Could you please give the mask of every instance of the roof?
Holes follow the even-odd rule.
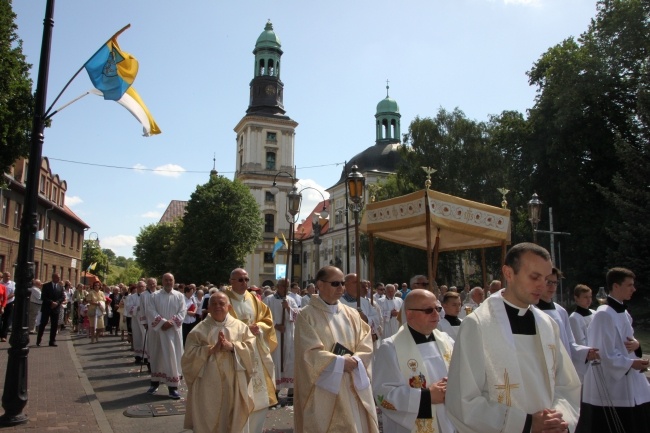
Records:
[[[377,114],[390,113],[399,113],[399,107],[396,101],[388,96],[386,98],[379,102],[377,106],[377,111],[376,109]]]
[[[329,204],[329,200],[319,202],[309,215],[304,221],[297,225],[295,233],[295,240],[302,240],[313,237],[313,233],[312,220],[314,214],[318,214]],[[321,226],[321,230],[320,235],[323,236],[330,229],[329,219],[320,219]],[[328,212],[330,212],[329,206],[327,206]]]
[[[256,42],[256,49],[263,48],[281,48],[280,38],[274,33],[272,24],[270,20],[266,24],[264,31],[261,33]]]
[[[353,165],[357,165],[359,172],[366,173],[372,171],[386,173],[392,173],[396,172],[401,161],[401,155],[399,151],[400,145],[399,141],[390,143],[378,143],[367,148],[350,159],[343,168],[341,176],[337,184],[344,182]]]
[[[167,208],[161,217],[158,223],[169,223],[173,222],[178,219],[184,217],[188,201],[172,200],[169,204]]]

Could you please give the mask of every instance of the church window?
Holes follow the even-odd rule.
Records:
[[[275,72],[274,63],[272,59],[269,59],[268,64],[268,75],[273,76],[274,76]]]
[[[265,201],[268,202],[275,202],[275,195],[268,191],[266,191],[265,194]]]
[[[389,138],[388,122],[385,120],[382,121],[382,126],[381,137],[382,139]]]
[[[269,142],[277,142],[277,133],[275,132],[267,132],[267,136],[266,141]]]
[[[263,76],[265,74],[265,70],[264,59],[260,59],[259,64],[259,70],[258,68],[259,73],[257,73],[261,76]]]
[[[274,263],[274,258],[272,253],[270,252],[265,252],[264,255],[264,263]]]
[[[264,231],[267,233],[271,233],[275,232],[274,215],[272,214],[265,214],[264,217],[265,223],[265,227]]]
[[[267,152],[266,155],[266,169],[269,170],[275,170],[276,164],[276,156],[275,152]]]

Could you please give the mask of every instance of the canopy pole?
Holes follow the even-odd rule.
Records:
[[[433,254],[433,280],[435,280],[437,273],[437,269],[439,257],[440,232],[440,228],[437,228],[437,231],[435,243]]]
[[[429,203],[428,195],[428,191],[426,190],[424,191],[425,205],[425,222],[426,232],[427,254],[427,266],[428,278],[430,283],[429,290],[432,290],[433,284],[435,280],[435,269],[433,265],[432,258],[431,231],[431,219]]]
[[[375,283],[375,279],[374,256],[374,238],[371,232],[368,234],[369,242],[369,267],[368,274],[369,272],[370,289],[370,299],[371,305],[374,305],[373,286]]]
[[[481,255],[482,273],[483,287],[485,288],[487,285],[487,278],[486,259],[485,248],[481,248]]]

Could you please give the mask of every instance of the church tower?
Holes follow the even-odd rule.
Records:
[[[289,240],[289,223],[285,215],[287,194],[291,189],[295,178],[294,155],[295,129],[299,124],[286,115],[283,102],[284,85],[280,78],[282,50],[280,40],[273,30],[273,25],[269,20],[258,38],[253,51],[254,57],[253,77],[250,83],[249,105],[245,115],[235,127],[237,152],[236,169],[235,178],[248,186],[258,203],[264,224],[263,240],[252,254],[247,257],[245,265],[251,279],[251,284],[262,285],[268,281],[275,283],[275,264],[287,264],[284,248],[274,259],[271,255],[275,237],[282,238],[281,233]],[[275,182],[280,192],[274,195],[271,190]]]

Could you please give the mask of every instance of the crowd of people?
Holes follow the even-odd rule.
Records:
[[[39,346],[47,323],[51,323],[49,345],[56,345],[56,332],[69,321],[62,308],[67,304],[73,332],[86,333],[93,344],[107,332],[130,340],[136,364],[146,365],[152,377],[147,393],[156,394],[163,383],[171,399],[180,399],[179,385],[183,379],[188,387],[185,427],[196,432],[262,432],[267,410],[278,406],[281,390],[286,389],[286,404],[293,404],[296,432],[379,432],[380,418],[385,432],[481,432],[650,432],[650,386],[644,372],[649,367],[632,329],[632,318],[624,305],[633,295],[635,275],[626,268],[611,268],[605,276],[609,295],[597,311],[593,310],[591,288],[579,284],[574,291],[575,311],[570,314],[553,299],[563,272],[554,267],[548,252],[535,244],[525,243],[513,246],[506,255],[501,277],[485,288],[434,286],[425,275],[415,275],[407,284],[371,284],[330,265],[320,269],[308,288],[281,278],[272,289],[253,286],[245,269],[233,269],[228,286],[178,285],[171,273],[163,275],[160,286],[154,277],[129,286],[106,287],[96,281],[89,290],[80,285],[73,289],[55,274],[49,283],[33,282],[40,295],[33,311],[40,311],[35,326]],[[10,290],[4,282],[0,283],[0,304],[5,312]]]

